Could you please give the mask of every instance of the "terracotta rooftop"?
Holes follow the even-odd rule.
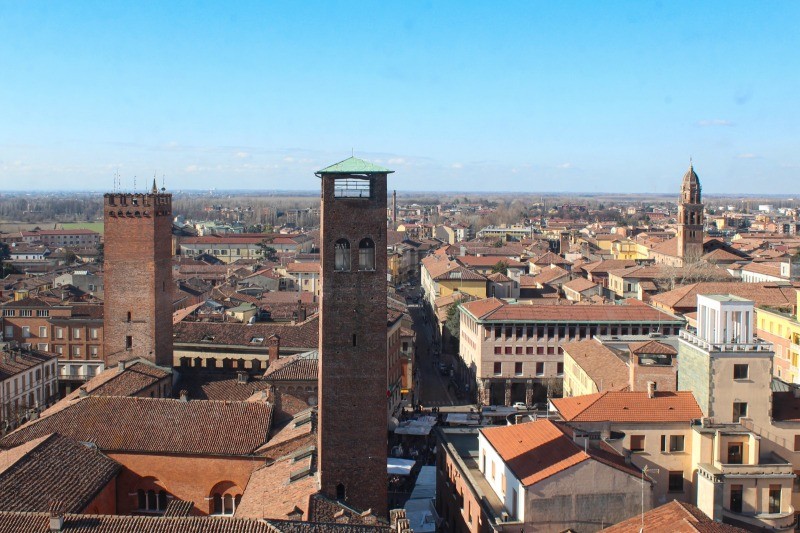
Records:
[[[549,420],[540,420],[508,426],[483,428],[480,431],[514,474],[524,486],[530,486],[585,461],[594,459],[635,476],[639,473],[635,468],[625,465],[623,457],[612,458],[611,454],[590,450],[585,451],[566,435],[559,425]]]
[[[562,268],[557,266],[543,268],[537,275],[533,276],[531,280],[526,280],[526,284],[543,285],[553,282],[561,278],[569,276],[569,272]],[[523,278],[529,278],[529,276],[520,276]],[[519,284],[522,286],[522,278]]]
[[[563,344],[563,352],[569,355],[594,383],[600,392],[610,390],[623,390],[629,386],[629,367],[616,352],[594,339],[585,340]]]
[[[261,518],[288,519],[295,513],[302,512],[302,518],[308,518],[309,497],[318,490],[317,484],[314,454],[309,450],[305,457],[297,458],[291,455],[283,457],[272,463],[257,469],[252,473],[242,496],[241,502],[236,507],[235,518]]]
[[[606,273],[610,271],[633,267],[637,265],[635,261],[631,260],[606,260],[588,264],[584,264],[581,268],[585,271],[596,275]]]
[[[318,377],[318,365],[319,357],[317,349],[308,352],[297,354],[291,356],[279,358],[277,362],[269,367],[263,375],[263,379],[270,381],[316,381]]]
[[[269,384],[258,377],[247,376],[247,382],[241,382],[235,372],[228,371],[222,372],[191,369],[180,369],[179,374],[180,378],[175,387],[179,391],[186,390],[190,400],[237,401],[246,401],[256,393],[268,388]]]
[[[644,531],[648,533],[741,533],[747,530],[713,521],[699,509],[693,505],[676,500],[647,511],[644,516],[638,515],[602,530],[608,533],[640,533],[644,522]]]
[[[214,455],[237,456],[249,455],[267,440],[272,417],[272,405],[258,402],[183,401],[157,398],[88,396],[74,401],[67,406],[26,424],[0,440],[0,447],[5,448],[16,446],[51,433],[57,433],[82,442],[93,442],[101,451],[125,451],[145,453],[169,453],[187,455]]]
[[[63,531],[71,533],[190,533],[277,533],[290,530],[278,529],[263,521],[246,519],[228,518],[223,519],[193,516],[186,517],[124,516],[67,514],[64,518]],[[0,512],[0,530],[4,533],[51,533],[49,512],[28,513]]]
[[[468,267],[476,268],[481,267],[492,267],[501,262],[505,263],[508,267],[515,268],[521,268],[525,266],[525,264],[510,257],[486,256],[479,256],[467,255],[458,257],[457,261]]]
[[[646,341],[633,343],[629,345],[630,351],[635,354],[652,354],[677,355],[677,350],[673,347],[671,345],[654,340]]]
[[[321,269],[321,266],[319,262],[292,262],[294,263],[289,263],[286,267],[287,272],[292,273],[320,273]]]
[[[656,305],[679,312],[696,311],[698,294],[730,294],[751,300],[758,306],[769,306],[783,308],[790,308],[796,304],[796,289],[788,284],[781,285],[774,282],[756,283],[728,282],[701,282],[688,285],[663,293],[654,296],[650,299]]]
[[[469,269],[459,265],[455,265],[444,272],[432,278],[437,281],[450,281],[454,280],[467,281],[484,281],[487,279],[482,275]]]
[[[572,280],[563,284],[561,288],[572,290],[580,293],[581,292],[597,287],[597,284],[585,278],[576,278]]]
[[[174,342],[200,344],[246,346],[254,347],[259,346],[266,347],[270,335],[277,334],[281,339],[281,347],[300,349],[316,349],[318,345],[319,333],[319,325],[318,316],[314,316],[304,322],[293,325],[287,323],[265,322],[258,322],[252,325],[235,323],[181,322],[174,326]],[[262,339],[255,343],[254,339]]]
[[[744,266],[740,269],[743,271],[780,278],[781,277],[781,264],[778,262],[752,262]]]
[[[89,394],[105,396],[132,396],[163,379],[169,377],[173,372],[145,362],[135,362],[120,372],[117,366],[109,368],[88,382],[85,387]]]
[[[102,489],[112,482],[121,468],[120,464],[88,446],[56,434],[50,434],[31,441],[16,448],[0,452],[0,492],[3,496],[0,502],[0,510],[9,511],[46,512],[54,499],[60,502],[66,512],[81,512],[87,507]]]
[[[559,255],[549,251],[544,254],[534,259],[530,262],[536,265],[544,266],[553,265],[571,265],[572,263]]]
[[[5,350],[0,351],[0,382],[20,373],[57,358],[57,354],[32,350],[23,349],[21,350],[14,350],[13,353]]]
[[[656,392],[654,398],[648,398],[647,392],[615,391],[606,391],[583,396],[553,399],[552,403],[566,421],[575,422],[689,422],[694,419],[701,418],[703,414],[691,391],[665,392]]]
[[[670,323],[681,322],[680,319],[646,305],[544,305],[506,304],[499,300],[493,298],[466,303],[461,306],[475,317],[483,321],[491,321],[504,322],[512,321],[521,322],[629,322],[666,322]]]

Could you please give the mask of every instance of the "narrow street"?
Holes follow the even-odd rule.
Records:
[[[449,354],[436,355],[436,348],[432,331],[432,324],[426,320],[423,304],[417,304],[409,303],[409,312],[413,319],[413,326],[416,333],[416,344],[417,362],[419,373],[420,403],[425,408],[437,407],[444,408],[463,405],[467,405],[467,401],[458,399],[453,388],[447,386],[451,379],[449,374],[443,376],[439,368],[439,362],[451,366],[454,362]],[[422,295],[421,288],[415,287],[409,292],[409,296],[416,297]]]

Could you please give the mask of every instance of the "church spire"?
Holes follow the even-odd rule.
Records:
[[[151,192],[153,193],[151,194],[157,194],[158,192],[156,181],[156,179],[154,178]]]

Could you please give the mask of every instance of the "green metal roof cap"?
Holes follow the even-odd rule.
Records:
[[[315,175],[328,174],[384,174],[393,173],[394,171],[384,168],[364,160],[352,157],[346,159],[316,172]]]

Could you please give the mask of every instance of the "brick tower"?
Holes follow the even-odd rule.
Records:
[[[318,463],[322,493],[362,511],[370,509],[379,516],[387,515],[387,320],[387,263],[386,246],[387,176],[391,171],[352,157],[315,173],[321,180],[321,248],[322,290],[320,320],[319,365]]]
[[[162,366],[172,366],[173,347],[172,334],[171,207],[171,195],[158,191],[154,180],[151,192],[146,194],[117,193],[104,195],[104,282],[105,286],[104,309],[104,352],[107,365],[132,357],[142,357]]]
[[[691,163],[683,178],[681,193],[681,199],[678,212],[678,248],[677,252],[684,264],[695,262],[703,255],[704,227],[704,207],[701,201],[701,185]]]

